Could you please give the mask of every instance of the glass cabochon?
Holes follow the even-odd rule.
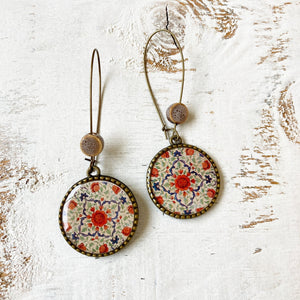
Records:
[[[138,207],[135,199],[132,193],[126,185],[111,177],[107,176],[100,176],[96,177],[88,177],[78,182],[72,186],[65,196],[61,204],[59,218],[60,227],[63,235],[68,243],[75,249],[81,253],[90,256],[106,256],[115,253],[125,246],[134,234],[138,221]]]
[[[155,205],[165,213],[176,218],[189,218],[199,216],[209,209],[214,203],[218,195],[220,187],[220,176],[216,165],[209,155],[202,150],[194,146],[183,144],[169,146],[161,150],[152,160],[147,171],[147,187],[150,196]]]

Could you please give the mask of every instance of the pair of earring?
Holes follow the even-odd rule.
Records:
[[[147,189],[151,199],[158,208],[167,215],[181,219],[188,219],[199,216],[208,210],[215,203],[220,187],[220,176],[216,165],[207,153],[195,146],[184,144],[177,130],[177,125],[182,123],[187,119],[188,111],[182,100],[185,70],[183,53],[179,41],[173,33],[166,29],[162,29],[154,32],[149,38],[146,44],[144,54],[144,67],[146,80],[150,93],[163,127],[166,138],[170,141],[170,145],[157,153],[151,161],[147,171]],[[110,176],[102,175],[95,159],[103,150],[104,142],[99,133],[100,125],[100,115],[102,102],[101,89],[101,80],[100,57],[96,49],[92,53],[90,83],[90,132],[83,137],[80,143],[81,151],[89,157],[90,165],[87,172],[87,177],[74,184],[67,192],[61,204],[59,214],[59,223],[63,236],[72,248],[88,256],[98,257],[110,255],[116,253],[126,245],[135,233],[138,223],[138,207],[137,202],[132,192],[123,182]],[[153,36],[161,32],[166,32],[171,35],[180,53],[182,62],[182,81],[179,102],[171,105],[167,110],[167,119],[175,125],[172,129],[168,128],[155,97],[149,80],[147,68],[147,53],[149,44]],[[93,131],[92,118],[92,83],[94,59],[95,53],[97,57],[99,73],[99,101],[98,118],[96,131]]]

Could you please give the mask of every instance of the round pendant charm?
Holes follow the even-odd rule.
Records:
[[[218,170],[215,164],[208,154],[202,150],[194,146],[182,144],[172,145],[161,150],[152,160],[147,171],[147,188],[150,196],[155,205],[166,214],[176,218],[180,218],[184,219],[199,216],[208,210],[214,203],[218,195],[220,187],[220,178]]]
[[[125,246],[134,234],[138,223],[138,206],[133,194],[125,184],[109,176],[95,176],[86,178],[74,184],[66,194],[60,206],[59,219],[60,228],[65,239],[74,249],[83,254],[96,257],[111,255],[117,252]]]

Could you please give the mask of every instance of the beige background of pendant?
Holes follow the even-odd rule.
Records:
[[[300,292],[300,203],[299,199],[300,163],[299,124],[300,120],[299,47],[300,4],[295,1],[222,0],[218,1],[168,1],[170,28],[177,36],[183,48],[186,65],[186,77],[183,100],[190,112],[189,119],[177,128],[184,141],[199,147],[211,155],[220,170],[223,186],[218,202],[205,214],[192,220],[178,220],[163,215],[150,201],[145,184],[148,164],[157,152],[168,145],[145,82],[142,59],[146,38],[155,30],[166,26],[165,1],[60,1],[15,1],[3,0],[0,12],[0,129],[0,292],[11,299],[110,299],[143,300],[162,299],[241,300],[298,299]],[[140,221],[134,238],[123,250],[113,256],[97,260],[83,256],[68,246],[60,233],[57,216],[60,203],[70,186],[85,177],[89,165],[79,147],[80,138],[89,131],[89,82],[91,53],[96,46],[101,56],[104,91],[101,126],[105,147],[98,160],[102,172],[124,181],[135,195],[140,209]],[[179,97],[181,74],[180,58],[171,38],[162,34],[149,49],[149,76],[164,116],[168,106]],[[94,122],[97,115],[97,78],[94,83]]]

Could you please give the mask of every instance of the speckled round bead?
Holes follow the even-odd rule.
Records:
[[[103,138],[99,135],[94,133],[93,134],[89,133],[82,137],[80,144],[80,147],[83,153],[88,156],[96,156],[102,152],[104,146],[104,142]]]
[[[180,124],[186,121],[186,120],[188,116],[188,110],[186,106],[184,104],[180,103],[175,103],[168,107],[168,108],[166,112],[167,119],[172,123],[176,124]]]

